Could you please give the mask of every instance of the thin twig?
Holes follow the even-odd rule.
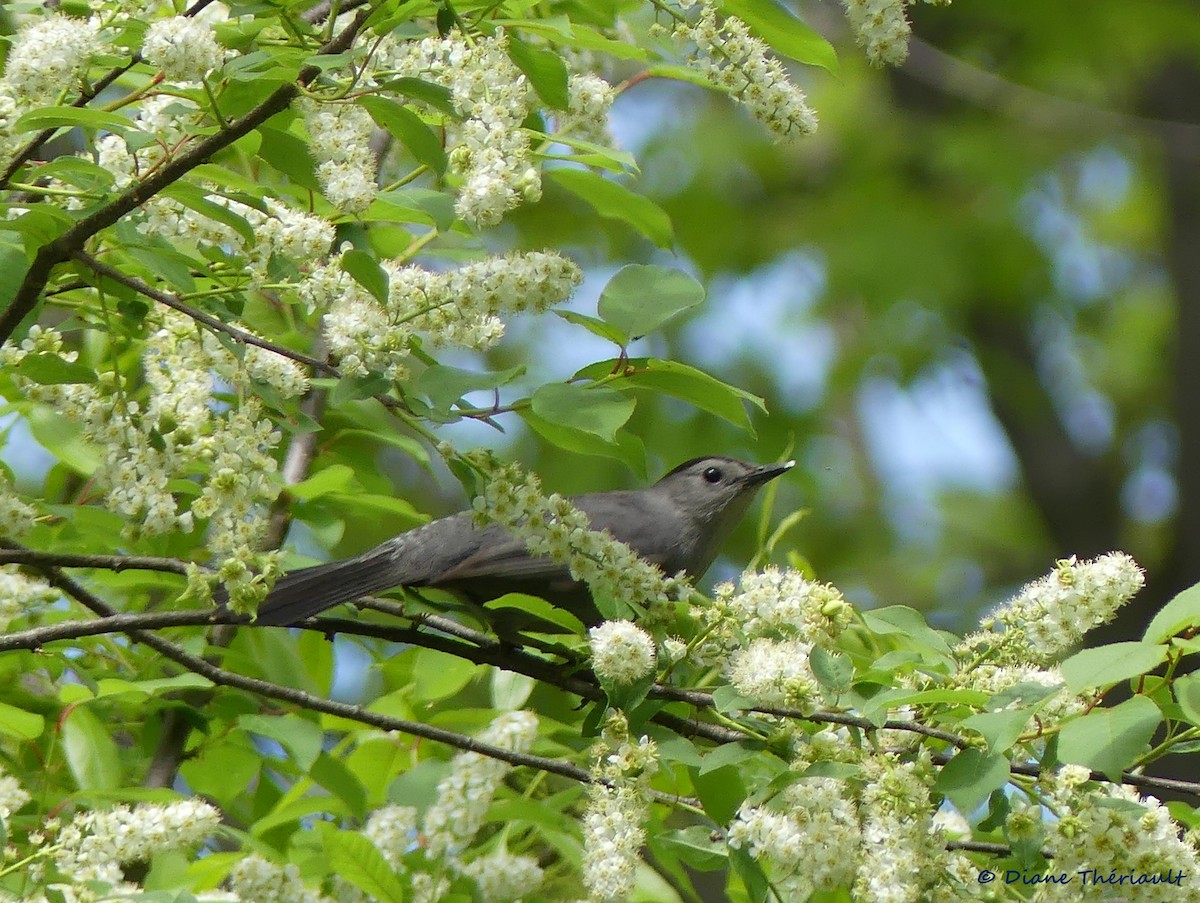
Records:
[[[46,552],[29,549],[1,548],[0,553],[0,565],[14,564],[61,567],[106,569],[116,572],[127,570],[148,570],[187,576],[190,564],[180,559],[149,556],[132,556]]]

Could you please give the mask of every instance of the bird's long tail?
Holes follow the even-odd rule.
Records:
[[[396,586],[400,582],[390,555],[375,550],[358,557],[291,571],[281,576],[258,610],[257,624],[269,626],[283,626],[296,623],[343,602],[352,601],[366,595]]]

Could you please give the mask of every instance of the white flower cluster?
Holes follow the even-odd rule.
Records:
[[[0,820],[7,822],[10,817],[24,806],[32,797],[21,785],[16,778],[0,769]]]
[[[324,195],[337,209],[350,213],[357,213],[366,209],[378,194],[376,157],[369,144],[375,125],[366,109],[352,103],[320,103],[309,100],[300,105],[310,138],[309,149],[317,163],[317,174]]]
[[[235,385],[245,385],[250,377],[267,380],[281,393],[295,395],[306,388],[306,380],[291,361],[280,362],[252,353],[242,365],[212,337],[203,338],[192,321],[172,311],[162,315],[161,326],[147,340],[142,363],[149,397],[145,404],[129,397],[129,386],[107,372],[94,384],[42,385],[19,379],[25,393],[82,425],[85,437],[103,451],[94,481],[106,491],[106,506],[126,519],[129,532],[155,535],[192,527],[196,518],[209,520],[208,545],[215,555],[229,557],[221,572],[230,582],[231,599],[240,607],[257,597],[265,584],[253,571],[272,567],[274,557],[254,552],[266,523],[262,506],[274,499],[279,488],[272,476],[277,466],[271,452],[282,438],[253,396],[237,407],[221,410],[212,403],[216,375],[223,375]],[[0,365],[14,367],[30,353],[53,354],[74,362],[77,353],[63,351],[62,337],[55,331],[34,326],[18,347],[8,343],[0,349]],[[188,510],[180,512],[171,488],[171,480],[191,476],[200,467],[208,476]]]
[[[501,523],[523,539],[531,551],[568,566],[572,577],[588,584],[594,594],[617,599],[652,610],[662,601],[681,597],[690,590],[681,576],[666,577],[659,569],[640,558],[632,548],[603,531],[590,531],[588,517],[559,494],[543,495],[536,475],[524,474],[516,464],[501,464],[485,451],[468,455],[472,464],[486,479],[484,490],[473,502],[477,523]]]
[[[438,798],[426,812],[424,826],[427,842],[426,850],[429,857],[455,856],[469,843],[481,826],[493,796],[512,766],[506,762],[473,752],[464,752],[452,760],[450,773],[438,783]],[[523,753],[528,751],[537,735],[538,722],[536,716],[526,710],[501,714],[477,739],[510,751]]]
[[[88,20],[52,13],[21,27],[11,47],[0,84],[0,94],[13,98],[24,109],[53,104],[62,92],[71,90],[86,70],[92,58],[103,50],[105,44],[100,37],[100,22],[96,17]]]
[[[312,307],[328,310],[324,318],[324,331],[330,351],[347,375],[360,376],[378,370],[395,379],[404,377],[410,337],[420,334],[429,346],[457,345],[481,350],[497,342],[504,332],[503,316],[529,311],[540,312],[567,299],[582,277],[576,264],[553,252],[511,252],[447,272],[432,272],[416,266],[399,266],[387,260],[382,265],[390,280],[387,301],[383,306],[343,270],[338,259],[316,269],[297,289],[298,296]]]
[[[656,651],[654,641],[651,636],[635,624],[625,620],[608,621],[589,629],[589,644],[591,651],[593,669],[601,681],[623,685],[631,684],[651,674],[656,664]]]
[[[737,591],[732,583],[719,584],[714,591],[716,600],[728,608],[723,613],[745,636],[792,636],[829,649],[852,621],[853,610],[840,591],[832,585],[809,580],[796,570],[768,567],[759,572],[745,572],[741,577]]]
[[[1045,844],[1052,854],[1052,871],[1075,875],[1087,869],[1106,879],[1114,876],[1165,876],[1170,870],[1192,876],[1200,872],[1200,852],[1194,832],[1182,839],[1166,807],[1153,797],[1142,797],[1130,786],[1098,785],[1088,786],[1090,775],[1086,768],[1069,764],[1041,783],[1049,793],[1049,803],[1059,817],[1047,824]],[[1191,898],[1178,887],[1165,883],[1125,883],[1108,889],[1131,903],[1166,903]],[[1032,899],[1048,903],[1059,898],[1041,893]],[[1094,883],[1083,890],[1101,896],[1099,887]]]
[[[729,657],[726,669],[729,682],[739,694],[765,706],[789,706],[810,714],[817,709],[820,699],[819,685],[808,663],[812,645],[797,639],[775,639],[760,637],[750,641],[749,645],[735,649]]]
[[[363,830],[364,835],[373,842],[388,863],[395,869],[399,869],[404,855],[413,848],[417,838],[417,810],[413,807],[397,805],[386,805],[371,813]]]
[[[658,769],[657,748],[645,735],[635,743],[629,735],[628,724],[623,714],[615,711],[610,715],[594,752],[595,760],[591,771],[593,782],[588,788],[589,803],[583,819],[584,840],[583,881],[588,890],[590,903],[618,903],[627,899],[634,886],[641,848],[645,841],[645,822],[647,817],[649,781]]]
[[[478,886],[482,900],[492,903],[513,903],[535,894],[543,881],[544,874],[535,857],[524,855],[514,855],[501,847],[487,855],[462,866],[461,873],[473,879]]]
[[[1121,552],[1113,552],[1086,562],[1078,562],[1074,556],[1058,562],[1054,571],[1045,577],[1028,585],[1015,597],[982,622],[983,630],[968,636],[955,652],[965,658],[978,648],[991,649],[988,657],[991,661],[1049,663],[1078,643],[1089,629],[1113,619],[1118,608],[1129,600],[1144,585],[1144,573],[1131,557]],[[1003,632],[996,631],[997,624],[1004,626]]]
[[[946,853],[932,824],[933,807],[922,763],[897,761],[885,756],[872,756],[863,762],[867,781],[860,796],[859,811],[862,821],[861,852],[854,887],[855,897],[875,903],[919,903],[926,899],[926,889],[940,880],[941,872],[936,866]]]
[[[804,900],[817,890],[833,890],[853,880],[860,842],[860,826],[851,793],[843,781],[831,778],[812,778],[788,785],[774,806],[742,806],[728,832],[727,839],[730,848],[747,850],[755,859],[770,865],[772,882],[787,892],[787,899]]]
[[[209,71],[220,68],[225,63],[225,51],[217,42],[212,25],[192,17],[177,16],[154,21],[149,27],[143,41],[142,56],[153,66],[162,70],[167,80],[180,83],[199,82]]]
[[[78,814],[58,832],[55,845],[55,863],[58,871],[78,885],[93,880],[116,884],[123,880],[120,864],[148,859],[152,854],[195,847],[208,837],[220,825],[220,813],[216,808],[200,800],[191,799],[165,804],[140,804],[134,808],[118,806],[110,810],[91,810]]]
[[[1007,666],[985,662],[960,671],[956,676],[955,684],[996,695],[1022,684],[1034,685],[1052,689],[1053,693],[1039,707],[1036,718],[1044,722],[1055,723],[1081,713],[1087,706],[1087,700],[1067,690],[1062,673],[1057,666],[1042,668],[1030,665],[1015,665]],[[1030,721],[1023,730],[1027,733],[1037,728],[1035,717],[1031,716]],[[1004,707],[1011,709],[1024,704],[1019,700],[1015,700]]]
[[[38,512],[36,508],[19,498],[11,482],[3,471],[0,471],[0,537],[11,539],[19,538],[33,528]]]
[[[52,603],[62,595],[47,583],[43,578],[31,576],[21,573],[16,565],[0,565],[0,630],[6,629],[11,621],[41,605]]]
[[[694,44],[697,50],[690,61],[713,86],[728,93],[738,101],[760,122],[779,137],[794,138],[814,132],[817,127],[817,117],[808,104],[805,93],[793,83],[781,63],[769,55],[767,44],[751,34],[745,22],[731,15],[720,21],[715,3],[704,0],[698,20],[694,24],[682,19],[674,26],[675,39]]]
[[[905,8],[909,0],[842,0],[850,24],[855,33],[857,41],[864,49],[869,62],[878,66],[886,64],[899,65],[907,56],[911,29]]]
[[[229,885],[238,900],[259,903],[333,903],[329,899],[306,885],[301,878],[298,866],[290,863],[282,868],[256,854],[250,854],[238,860],[229,874]]]
[[[386,41],[377,53],[377,67],[401,76],[422,78],[448,88],[456,112],[462,121],[448,130],[449,161],[453,170],[463,178],[455,208],[458,216],[474,227],[496,225],[506,213],[524,201],[537,201],[541,192],[540,174],[532,164],[529,135],[520,127],[531,110],[531,92],[524,75],[509,58],[504,31],[497,31],[494,35],[478,38],[469,43],[461,34],[401,43]]]
[[[572,74],[568,81],[568,94],[569,98],[565,130],[575,137],[596,144],[611,145],[612,138],[608,130],[608,117],[615,95],[614,88],[606,81],[595,74]]]

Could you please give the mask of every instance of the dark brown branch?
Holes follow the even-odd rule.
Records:
[[[554,759],[511,751],[479,741],[474,738],[421,723],[379,714],[358,706],[325,699],[306,692],[228,671],[190,653],[173,643],[148,630],[131,627],[119,631],[148,646],[187,670],[200,675],[217,684],[375,727],[381,730],[401,732],[518,765],[553,773],[581,782],[591,782],[587,770]],[[103,619],[125,624],[136,623],[129,620],[144,616],[119,614],[106,603],[57,569],[48,567],[41,569],[48,582],[76,600]],[[193,612],[167,613],[170,620],[216,623],[214,616]]]
[[[188,575],[189,563],[179,559],[149,556],[132,556],[46,552],[22,548],[0,548],[0,565],[11,564],[33,565],[43,567],[97,568],[120,572],[126,570],[148,570],[176,574],[184,576]]]
[[[72,256],[99,274],[127,287],[212,329],[228,336],[238,343],[252,345],[310,367],[319,372],[335,377],[340,377],[340,372],[326,362],[254,335],[247,331],[228,324],[188,304],[177,297],[154,288],[141,280],[126,274],[82,250],[73,251]]]
[[[280,86],[258,106],[240,118],[229,122],[228,127],[200,141],[188,151],[168,161],[152,174],[102,208],[79,221],[62,235],[40,248],[7,309],[0,316],[0,343],[6,341],[24,318],[34,310],[55,266],[71,258],[95,234],[114,224],[199,165],[287,108],[306,86],[319,76],[321,67],[310,65],[301,69],[296,81]],[[318,54],[336,54],[348,49],[369,14],[369,10],[360,10],[351,25],[321,48]]]

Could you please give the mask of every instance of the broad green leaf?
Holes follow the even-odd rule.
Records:
[[[122,780],[119,751],[105,724],[87,706],[79,705],[72,709],[62,723],[62,738],[66,759],[77,786],[82,790],[114,790],[121,786]]]
[[[1192,673],[1176,679],[1173,683],[1173,690],[1175,698],[1184,714],[1193,725],[1200,726],[1200,674]]]
[[[262,770],[263,757],[244,732],[234,731],[227,738],[203,744],[194,757],[186,760],[180,765],[180,773],[193,792],[211,797],[219,802],[224,808],[230,808],[234,800],[240,799],[248,786]]]
[[[1119,682],[1151,671],[1164,661],[1169,650],[1167,646],[1158,643],[1138,642],[1120,642],[1080,651],[1062,662],[1061,668],[1067,687],[1074,693],[1081,693],[1089,689],[1107,687]]]
[[[8,735],[23,740],[34,740],[42,734],[45,726],[45,720],[42,715],[24,710],[6,703],[0,702],[0,733]]]
[[[705,775],[727,767],[734,767],[760,754],[761,748],[754,744],[740,742],[721,744],[703,756],[703,762],[697,774]]]
[[[838,73],[838,62],[836,52],[830,43],[817,32],[786,10],[775,0],[721,0],[721,6],[725,13],[742,19],[756,35],[766,41],[774,51],[800,62],[821,67],[834,74]]]
[[[15,368],[14,372],[41,385],[95,383],[98,378],[96,372],[91,368],[79,363],[68,361],[56,354],[44,353],[30,353]]]
[[[615,388],[640,388],[677,398],[755,434],[745,405],[750,404],[764,412],[767,408],[764,399],[737,387],[725,383],[700,370],[679,362],[649,358],[631,358],[624,362],[621,379],[610,384]],[[578,378],[599,379],[610,374],[619,363],[616,359],[589,365],[574,375]]]
[[[581,326],[596,335],[619,346],[625,344],[625,335],[602,320],[569,310],[555,310],[551,312],[572,324]]]
[[[322,824],[321,828],[325,859],[331,872],[352,884],[371,898],[387,903],[404,903],[406,896],[405,888],[396,871],[384,858],[378,847],[365,835],[356,831],[340,830],[329,824]]]
[[[667,832],[651,839],[651,844],[658,843],[668,847],[670,852],[691,868],[701,871],[717,871],[728,865],[728,847],[720,840],[714,840],[712,830],[701,825],[693,825],[686,828]]]
[[[501,669],[493,669],[490,690],[493,707],[501,711],[515,711],[521,709],[526,703],[537,684],[534,679],[525,675]]]
[[[583,169],[560,168],[548,171],[546,177],[585,201],[601,216],[627,223],[661,248],[668,249],[673,245],[673,228],[668,214],[650,199],[633,191],[619,183]]]
[[[509,55],[518,68],[524,73],[540,98],[550,107],[557,110],[566,110],[569,104],[568,83],[568,70],[560,54],[551,50],[531,45],[522,40],[514,31],[507,31]]]
[[[1111,708],[1099,708],[1065,725],[1059,734],[1058,753],[1062,761],[1086,766],[1103,773],[1112,780],[1119,780],[1122,770],[1131,765],[1146,748],[1162,718],[1162,713],[1152,701],[1143,696],[1135,696]]]
[[[475,675],[477,666],[470,662],[455,656],[429,649],[417,649],[413,665],[413,672],[415,679],[414,702],[427,703],[452,696],[460,691]]]
[[[392,100],[376,95],[367,95],[359,98],[357,102],[367,110],[375,122],[403,144],[418,161],[427,165],[438,174],[445,172],[447,159],[441,140],[434,132],[415,112]]]
[[[969,815],[985,802],[993,791],[1003,787],[1009,779],[1009,764],[1007,759],[999,753],[989,754],[977,749],[967,749],[959,751],[941,770],[934,788],[947,796],[964,815]]]
[[[998,753],[1011,747],[1022,733],[1032,717],[1041,706],[1035,705],[1017,709],[975,714],[964,719],[961,723],[962,727],[979,733],[986,742],[990,750]]]
[[[628,421],[636,405],[636,401],[613,389],[602,387],[587,388],[571,383],[551,383],[541,387],[532,395],[531,407],[537,416],[553,423],[592,434],[607,442],[615,442],[617,430]]]
[[[527,616],[533,623],[542,622],[560,627],[568,633],[581,636],[587,631],[582,621],[574,614],[541,598],[520,593],[508,593],[488,602],[484,606],[490,611],[500,611],[509,609],[522,614],[514,616],[516,620],[521,620],[522,615]]]
[[[297,717],[283,716],[275,717],[255,715],[243,715],[238,718],[238,724],[242,729],[274,741],[284,748],[291,760],[301,772],[309,772],[322,749],[323,733],[319,726],[310,721]]]
[[[1147,627],[1143,639],[1151,643],[1160,643],[1190,627],[1200,627],[1200,583],[1184,590],[1171,599],[1155,616]]]
[[[379,303],[386,303],[388,299],[389,281],[388,274],[374,257],[361,250],[353,249],[342,255],[341,263],[343,270],[371,294]]]
[[[737,767],[727,765],[706,772],[701,769],[689,769],[692,781],[706,813],[718,824],[725,825],[730,823],[746,796],[746,790]]]
[[[255,244],[255,232],[247,220],[227,207],[211,199],[209,191],[186,182],[178,181],[163,189],[161,194],[176,201],[208,218],[227,226],[235,232],[250,245]]]
[[[381,91],[397,93],[422,102],[448,115],[457,116],[450,88],[414,77],[401,77],[389,80],[380,85]]]
[[[305,140],[285,129],[266,124],[257,129],[263,138],[257,155],[277,171],[287,176],[290,181],[300,187],[316,192],[320,192],[320,186],[316,175],[314,163]]]
[[[834,691],[839,692],[849,689],[854,669],[849,657],[840,653],[832,653],[819,646],[814,646],[809,657],[809,663],[814,675],[822,686]]]
[[[704,289],[695,279],[681,271],[653,265],[632,264],[624,267],[610,279],[601,294],[598,306],[599,314],[604,320],[623,332],[628,340],[645,335],[659,328],[684,311],[701,303],[704,299]]]
[[[535,432],[555,446],[564,450],[581,454],[612,458],[622,461],[644,479],[647,473],[645,447],[637,436],[624,432],[618,433],[614,442],[607,441],[593,433],[560,424],[541,417],[531,410],[523,408],[519,413],[522,418]]]
[[[380,193],[365,212],[361,215],[363,219],[402,222],[418,222],[436,226],[441,232],[450,229],[455,219],[454,200],[448,194],[428,189],[414,188],[402,188]]]
[[[435,410],[448,411],[466,395],[474,391],[492,390],[508,383],[525,373],[525,367],[517,367],[502,371],[488,372],[473,371],[442,365],[433,365],[418,375],[411,385],[414,392],[429,399]]]
[[[723,685],[714,689],[712,693],[715,708],[719,712],[726,713],[753,709],[759,703],[755,700],[740,694],[731,686]]]
[[[309,778],[344,801],[351,812],[359,818],[365,816],[368,806],[367,793],[366,789],[356,775],[348,769],[343,762],[325,752],[320,752],[309,772]]]
[[[0,244],[0,306],[7,306],[21,285],[29,266],[29,259],[23,249],[18,245],[5,242]]]
[[[335,464],[321,470],[302,482],[289,486],[287,491],[296,498],[308,500],[335,492],[343,492],[356,485],[356,478],[353,470],[348,466],[341,464]]]
[[[744,886],[749,903],[766,903],[771,892],[771,885],[760,862],[745,848],[729,849],[729,859],[731,867],[731,873],[739,878]]]
[[[940,688],[936,689],[905,693],[889,698],[888,703],[889,707],[895,707],[907,705],[923,705],[938,704],[980,706],[985,705],[991,698],[987,692],[965,688]]]
[[[131,120],[119,114],[85,107],[75,107],[55,106],[36,108],[25,113],[13,124],[12,131],[16,133],[63,127],[79,127],[105,130],[119,134],[124,134],[135,128]]]
[[[106,678],[99,681],[94,696],[97,698],[116,695],[135,694],[150,697],[173,691],[184,689],[203,689],[213,687],[212,682],[203,676],[190,672],[186,672],[169,678],[163,678],[140,681],[130,681],[114,678]],[[93,696],[89,691],[88,697]]]
[[[82,427],[78,422],[58,414],[47,407],[39,405],[32,408],[28,416],[28,422],[32,436],[57,458],[60,463],[90,478],[101,465],[101,457],[98,449],[84,438]]]

